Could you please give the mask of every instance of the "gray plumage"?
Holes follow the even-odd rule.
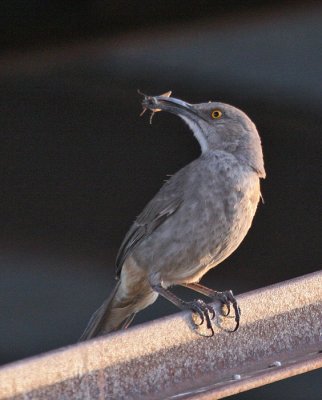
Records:
[[[260,139],[255,126],[245,113],[236,108],[226,104],[215,102],[191,105],[178,99],[165,96],[145,96],[142,106],[154,112],[162,110],[179,115],[188,125],[201,145],[201,156],[183,168],[169,179],[136,219],[126,236],[117,255],[116,266],[119,281],[110,297],[93,316],[81,339],[83,340],[127,326],[137,312],[154,302],[159,293],[181,308],[194,308],[174,296],[166,289],[174,285],[183,285],[188,286],[198,282],[207,271],[217,265],[230,255],[240,244],[250,227],[260,198],[260,179],[265,177],[262,149]]]

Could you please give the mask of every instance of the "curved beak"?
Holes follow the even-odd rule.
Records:
[[[189,110],[192,106],[188,103],[179,99],[168,97],[167,95],[153,96],[148,96],[144,95],[145,97],[142,102],[142,106],[149,109],[154,112],[163,111],[169,111],[181,109]]]
[[[144,95],[144,100],[143,98],[142,104],[143,108],[151,110],[153,113],[161,111],[167,111],[177,115],[182,116],[191,117],[191,114],[197,116],[199,120],[200,118],[203,119],[205,118],[194,108],[194,106],[182,100],[170,97],[169,92],[164,95],[156,96],[150,96]]]

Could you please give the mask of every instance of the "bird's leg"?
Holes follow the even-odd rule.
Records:
[[[206,304],[203,300],[194,300],[190,302],[185,301],[181,299],[168,290],[164,288],[159,284],[154,286],[153,284],[152,289],[158,293],[166,299],[182,310],[187,310],[187,309],[191,310],[199,315],[201,321],[199,325],[201,325],[206,319],[207,328],[211,330],[211,335],[209,336],[214,336],[214,331],[212,327],[211,321],[215,316],[215,312],[212,306]]]
[[[204,295],[210,298],[218,300],[222,302],[222,304],[226,305],[228,311],[224,316],[228,316],[230,312],[230,305],[232,304],[235,314],[235,319],[236,325],[233,331],[237,330],[239,326],[241,312],[236,300],[231,290],[222,292],[216,291],[212,289],[206,287],[198,283],[188,283],[181,285]]]

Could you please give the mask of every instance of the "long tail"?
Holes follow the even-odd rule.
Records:
[[[155,301],[157,297],[157,293],[153,292],[150,286],[142,283],[135,285],[129,285],[121,279],[117,283],[112,293],[92,316],[84,332],[79,340],[84,341],[97,336],[103,335],[116,330],[128,327],[137,312],[146,307]]]

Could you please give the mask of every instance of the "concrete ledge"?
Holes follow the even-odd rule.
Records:
[[[137,326],[128,330],[52,352],[8,365],[0,369],[0,399],[166,399],[201,399],[220,398],[297,374],[322,367],[322,273],[321,271],[238,296],[238,300],[242,310],[241,326],[237,333],[228,333],[217,326],[213,337],[203,337],[204,331],[197,332],[192,329],[190,312],[181,313]],[[226,318],[222,325],[226,326],[231,322]]]

